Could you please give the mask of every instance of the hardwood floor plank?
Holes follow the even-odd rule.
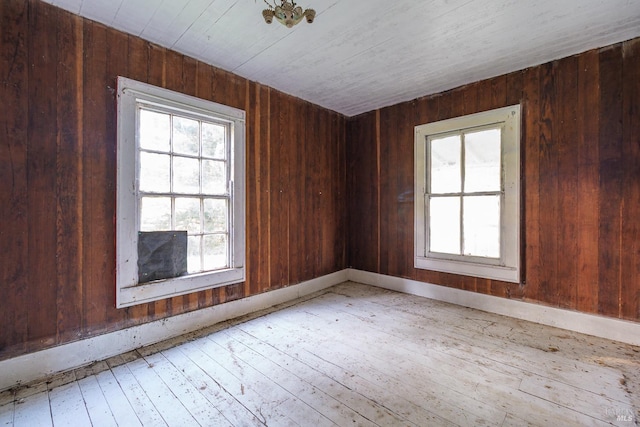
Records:
[[[199,366],[186,356],[180,348],[175,348],[163,351],[163,354],[174,366],[184,374],[186,379],[216,408],[234,425],[261,426],[265,425],[248,409],[244,406],[222,387],[216,380],[211,377],[207,371],[202,370]]]
[[[15,414],[14,408],[15,402],[10,402],[10,403],[0,406],[0,426],[14,426],[14,412]]]
[[[112,368],[112,372],[119,384],[129,403],[134,410],[141,424],[145,426],[167,426],[167,424],[155,407],[147,395],[145,391],[133,375],[127,364]]]
[[[304,403],[297,395],[290,392],[281,383],[281,378],[276,381],[264,372],[250,365],[238,357],[231,351],[208,339],[202,339],[200,348],[210,357],[217,360],[219,364],[237,377],[241,382],[241,390],[254,389],[261,399],[276,411],[284,415],[298,425],[303,426],[307,424],[322,426],[335,425],[330,420],[315,411]]]
[[[231,426],[231,424],[218,409],[210,405],[206,398],[200,394],[197,388],[190,384],[181,372],[172,365],[164,355],[158,353],[144,358],[148,364],[153,367],[153,371],[159,376],[170,389],[180,402],[189,412],[194,419],[202,426]]]
[[[102,392],[110,408],[112,414],[116,421],[117,425],[138,426],[142,425],[130,403],[112,371],[107,370],[99,373],[95,376]]]
[[[196,421],[176,397],[174,392],[166,385],[153,369],[153,365],[149,364],[144,360],[140,359],[127,364],[131,372],[140,385],[145,391],[148,397],[162,417],[168,426],[175,426],[196,425]]]
[[[370,355],[370,350],[357,343],[351,346],[335,340],[335,335],[323,335],[320,330],[309,330],[308,337],[314,336],[317,331],[317,338],[310,342],[291,332],[290,327],[296,327],[280,322],[250,330],[248,325],[244,325],[242,329],[271,343],[280,343],[291,349],[302,349],[312,357],[326,363],[332,363],[353,375],[360,375],[367,380],[373,382],[415,405],[426,419],[421,425],[474,425],[486,423],[487,419],[502,420],[505,414],[454,390],[432,381],[416,373],[395,366],[397,359],[383,360]],[[272,331],[281,331],[280,335]],[[261,334],[277,334],[264,336]],[[479,412],[483,416],[476,416]],[[289,336],[294,338],[290,341]]]
[[[49,395],[51,414],[52,419],[55,426],[69,426],[73,427],[81,425],[91,425],[91,422],[78,383],[74,381],[68,384],[50,390]]]
[[[15,409],[14,420],[12,425],[16,427],[47,426],[52,426],[53,424],[50,407],[50,403],[48,391],[44,391],[28,397],[21,401],[16,402]]]
[[[365,285],[348,282],[288,304],[131,352],[2,394],[0,405],[0,425],[37,425],[252,426],[479,426],[542,426],[555,425],[578,426],[631,425],[640,417],[640,348]]]
[[[254,368],[283,387],[306,404],[308,408],[303,408],[302,417],[309,419],[309,413],[317,413],[340,425],[353,421],[361,425],[396,425],[402,421],[385,409],[368,400],[362,395],[354,397],[349,389],[323,375],[315,375],[307,376],[307,372],[294,373],[290,366],[293,360],[284,355],[280,358],[272,359],[255,350],[251,346],[234,339],[234,334],[222,333],[208,338],[224,348],[228,348],[231,354],[241,359]],[[368,407],[373,410],[367,412]]]
[[[376,314],[376,320],[390,330],[404,325],[411,325],[422,330],[421,335],[430,337],[429,346],[447,355],[462,358],[476,364],[506,373],[527,372],[540,375],[551,372],[554,379],[569,384],[580,384],[585,390],[606,395],[621,402],[628,402],[628,394],[621,386],[622,377],[618,371],[598,363],[576,360],[585,356],[580,341],[585,341],[585,336],[562,330],[515,320],[504,317],[498,323],[495,315],[434,301],[416,301],[407,295],[392,293],[372,296],[369,289],[369,298],[359,294],[356,286],[337,288],[337,292],[358,295],[358,308],[362,309],[372,300],[369,311]],[[602,346],[611,343],[607,341],[589,337],[590,340],[598,340]],[[611,350],[624,351],[624,346]],[[565,355],[572,355],[569,360]],[[388,308],[382,310],[381,305]],[[510,344],[505,346],[505,340]]]
[[[610,412],[611,408],[633,410],[630,402],[622,402],[615,401],[599,394],[588,392],[578,387],[572,386],[547,378],[535,375],[524,379],[520,387],[521,391],[568,408],[604,422],[610,422],[612,421]]]
[[[205,352],[201,347],[206,346],[205,340],[198,340],[179,347],[184,353],[188,357],[229,393],[251,412],[263,424],[290,425],[294,426],[299,424],[295,422],[277,407],[283,402],[269,397],[272,386],[273,385],[263,380],[258,376],[250,377],[241,372],[239,368],[231,368],[233,372],[229,371],[226,367],[219,363],[224,361],[215,359],[210,352]]]
[[[458,392],[467,399],[471,398],[475,403],[471,405],[463,405],[458,411],[466,418],[474,404],[482,403],[481,406],[498,408],[508,413],[514,405],[521,406],[518,411],[537,420],[538,425],[546,425],[550,422],[560,420],[568,425],[594,425],[594,419],[543,399],[534,399],[521,391],[498,384],[492,384],[485,382],[469,382],[466,371],[460,379],[452,376],[449,384],[444,383],[443,378],[438,378],[438,370],[429,368],[429,362],[416,360],[408,366],[405,359],[410,356],[407,352],[403,352],[400,360],[392,355],[383,357],[376,362],[380,364],[379,370],[388,372],[395,378],[403,383],[411,385],[418,390],[433,380],[431,387],[436,390],[438,404],[456,405],[459,401],[459,396],[452,397],[452,393]],[[380,350],[372,350],[347,332],[336,333],[332,331],[326,332],[328,326],[315,322],[317,326],[308,328],[311,336],[326,335],[328,341],[347,334],[352,345],[351,350],[347,349],[345,353],[359,349],[365,349],[362,353],[358,354],[351,369],[357,370],[359,366],[375,366],[376,358],[368,355],[373,352],[380,356]],[[288,309],[286,318],[282,320],[304,328],[308,327],[301,318],[295,317]],[[446,415],[450,420],[461,416],[455,411],[451,411]],[[387,348],[395,343],[380,341],[380,348]],[[463,425],[470,424],[467,418],[457,422]],[[338,344],[334,341],[330,344],[333,350]],[[340,354],[341,360],[345,358],[345,354]],[[389,364],[388,360],[394,360],[394,364]],[[337,358],[335,355],[324,356]],[[316,346],[317,350],[323,346]],[[478,424],[477,420],[471,424]],[[397,387],[402,385],[393,385]]]
[[[101,389],[96,376],[91,375],[78,381],[78,385],[82,394],[83,399],[91,421],[94,425],[107,426],[118,426],[113,416],[110,408]]]
[[[408,415],[411,410],[415,411],[419,407],[406,408],[403,414],[396,412],[388,402],[396,397],[384,389],[336,366],[331,364],[325,365],[321,368],[309,362],[303,357],[309,353],[295,353],[295,357],[271,344],[257,338],[237,327],[230,331],[224,331],[230,338],[242,344],[286,369],[301,380],[321,389],[328,394],[379,425],[399,424],[400,423],[418,425],[424,425],[425,419],[416,422],[409,419]]]

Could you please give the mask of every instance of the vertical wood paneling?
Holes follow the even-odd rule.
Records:
[[[270,229],[279,231],[271,235],[270,265],[271,275],[270,288],[275,289],[285,286],[288,282],[289,271],[288,267],[289,249],[289,229],[288,225],[289,209],[289,160],[287,151],[290,107],[283,102],[285,95],[274,92],[271,97],[271,126],[270,163],[271,174],[270,179],[271,203],[270,208]]]
[[[539,185],[541,190],[539,194],[540,209],[539,213],[540,235],[540,275],[539,292],[552,304],[557,303],[558,293],[557,271],[558,255],[557,241],[558,227],[558,143],[556,138],[560,127],[558,122],[554,119],[558,113],[557,104],[557,85],[556,81],[557,69],[557,63],[550,63],[541,66],[540,85],[539,155],[537,160],[539,164]]]
[[[304,165],[301,166],[300,159],[306,148],[308,142],[299,136],[304,132],[301,122],[289,123],[289,129],[290,133],[289,138],[290,143],[288,149],[291,161],[289,163],[289,171],[291,179],[289,181],[289,192],[291,200],[295,200],[299,201],[304,191]],[[300,203],[289,203],[287,215],[289,219],[288,248],[288,261],[290,266],[289,275],[291,282],[301,282],[301,258],[304,253],[301,246],[301,240],[303,236],[305,225],[302,219],[301,211],[302,207]],[[298,105],[293,107],[298,111],[301,109],[306,110],[306,105]]]
[[[106,56],[106,85],[102,82],[104,92],[102,96],[106,121],[104,132],[104,139],[100,140],[101,168],[100,174],[103,183],[106,187],[101,190],[103,209],[99,211],[104,228],[100,245],[105,250],[101,267],[101,275],[100,285],[107,298],[101,302],[107,308],[107,330],[119,329],[126,324],[126,310],[115,310],[115,292],[110,283],[115,283],[115,271],[116,267],[115,258],[115,230],[113,226],[116,209],[116,176],[117,166],[116,157],[117,135],[117,99],[116,95],[118,75],[128,76],[128,59],[124,53],[128,51],[129,44],[127,34],[111,29],[107,29],[106,34],[107,51]]]
[[[353,237],[348,240],[348,264],[354,268],[369,271],[377,272],[378,265],[377,260],[379,245],[377,236],[378,228],[378,211],[379,207],[378,196],[377,146],[375,133],[376,125],[376,113],[368,113],[347,122],[347,188],[348,236]]]
[[[111,243],[106,237],[107,229],[112,227],[113,217],[104,212],[108,209],[104,188],[107,171],[104,164],[107,155],[105,139],[107,114],[104,99],[107,91],[106,60],[106,29],[98,24],[85,21],[84,30],[84,61],[83,142],[83,225],[84,247],[83,255],[84,311],[86,334],[90,334],[93,325],[99,325],[100,333],[106,329],[107,302],[113,299],[108,295],[114,291],[105,284],[114,275],[106,270],[107,258],[115,256]]]
[[[12,325],[4,328],[0,336],[0,350],[22,352],[27,342],[27,326],[26,307],[29,302],[27,290],[28,252],[28,201],[25,196],[28,191],[27,179],[28,175],[27,161],[28,153],[27,141],[28,117],[26,113],[28,109],[27,97],[23,95],[29,92],[28,78],[29,62],[27,45],[28,41],[27,34],[29,30],[28,11],[28,3],[20,0],[7,0],[0,3],[0,84],[0,95],[6,104],[11,106],[0,115],[0,128],[4,132],[0,146],[0,181],[3,185],[0,195],[0,216],[3,220],[0,224],[0,234],[2,242],[11,242],[0,245],[0,281],[3,287],[2,310],[0,310],[0,320],[3,325]]]
[[[83,208],[82,123],[83,75],[82,71],[83,39],[83,24],[81,19],[73,15],[59,14],[57,38],[58,50],[56,101],[57,112],[56,159],[57,178],[56,183],[57,200],[56,215],[57,242],[56,246],[57,308],[57,342],[63,342],[77,338],[76,324],[82,331],[83,319],[82,312]]]
[[[559,249],[557,265],[558,299],[554,305],[566,308],[575,309],[577,304],[577,297],[576,293],[578,272],[578,243],[577,200],[577,179],[578,173],[577,168],[576,155],[579,151],[580,134],[583,130],[576,127],[577,109],[577,57],[571,57],[559,61],[557,73],[557,102],[558,112],[555,119],[560,123],[556,138],[558,150],[558,216],[556,220],[558,224],[557,245]]]
[[[81,338],[245,297],[346,268],[345,244],[346,216],[344,193],[346,186],[345,119],[339,115],[139,39],[70,14],[38,0],[8,0],[0,4],[1,45],[0,79],[2,99],[13,105],[1,117],[5,143],[0,145],[0,179],[9,184],[0,190],[0,209],[11,228],[2,227],[0,276],[3,286],[3,300],[0,312],[0,359]],[[120,75],[246,110],[247,116],[247,282],[123,309],[114,308],[115,262],[116,80]]]
[[[57,315],[55,303],[57,299],[56,262],[55,258],[57,237],[55,208],[57,204],[56,197],[56,181],[51,178],[56,176],[56,138],[57,114],[56,101],[57,75],[56,22],[59,18],[59,10],[48,6],[40,2],[34,1],[29,4],[29,25],[30,31],[28,45],[29,56],[28,97],[37,102],[31,102],[28,107],[27,164],[27,210],[29,217],[28,255],[30,263],[27,273],[28,305],[27,312],[28,348],[34,349],[55,344]]]
[[[640,280],[640,150],[640,40],[636,39],[623,44],[622,50],[623,62],[623,79],[624,85],[623,100],[623,114],[622,121],[623,131],[622,164],[624,173],[623,178],[622,236],[621,284],[621,317],[628,319],[640,319],[640,290],[638,286]]]
[[[270,156],[269,147],[271,142],[270,135],[270,101],[271,89],[259,85],[258,97],[260,101],[259,107],[260,115],[256,120],[256,126],[259,126],[260,132],[255,132],[259,139],[256,143],[258,149],[255,154],[256,164],[255,177],[251,174],[247,178],[256,180],[256,199],[258,206],[257,217],[248,217],[248,222],[257,222],[259,242],[251,248],[256,249],[259,254],[259,258],[251,258],[254,262],[254,270],[257,269],[258,275],[255,283],[249,283],[252,294],[267,290],[270,283],[270,244],[271,232],[269,215],[270,211]]]
[[[374,259],[378,250],[371,242],[371,236],[380,235],[381,264],[370,263],[366,269],[384,274],[403,275],[399,258],[389,254],[392,249],[402,257],[413,259],[413,251],[404,248],[413,245],[413,225],[403,220],[394,204],[403,184],[412,180],[412,154],[406,155],[398,148],[413,145],[413,135],[400,130],[422,124],[518,103],[522,104],[521,181],[522,194],[521,227],[522,285],[460,276],[417,269],[412,274],[417,280],[489,294],[540,302],[548,305],[640,321],[640,272],[639,225],[640,195],[639,80],[640,43],[637,39],[480,82],[415,101],[415,118],[406,118],[402,111],[411,107],[411,102],[389,107],[352,118],[348,124],[349,206],[349,264],[362,269],[362,259]],[[383,161],[379,182],[372,178],[377,164],[373,153]],[[355,220],[365,218],[369,214],[369,225],[365,228]],[[382,220],[376,230],[373,218],[378,211]],[[381,135],[378,147],[373,144],[376,132]],[[359,161],[366,148],[371,158]],[[376,116],[381,118],[377,129]]]
[[[605,49],[600,53],[599,161],[599,174],[600,178],[599,189],[599,207],[600,219],[598,232],[599,266],[599,291],[598,300],[599,312],[618,315],[620,307],[621,265],[622,192],[623,169],[622,156],[622,64],[621,45]]]
[[[397,229],[398,250],[399,254],[397,270],[399,276],[413,279],[415,275],[413,258],[414,248],[413,226],[414,222],[414,155],[414,125],[412,121],[416,114],[416,103],[403,103],[399,108],[399,124],[397,128],[397,134],[399,161],[396,172],[397,187],[398,225]]]
[[[395,267],[396,259],[398,255],[396,233],[397,221],[395,179],[395,172],[397,168],[397,149],[395,129],[398,121],[397,112],[397,107],[389,107],[381,110],[380,115],[380,205],[380,272],[383,274],[396,275]]]
[[[578,61],[578,118],[576,127],[582,130],[581,134],[580,147],[578,151],[578,180],[577,194],[578,198],[577,217],[580,233],[577,244],[579,249],[578,256],[578,276],[576,277],[577,309],[584,312],[598,313],[598,292],[599,286],[598,245],[594,243],[599,221],[599,212],[597,208],[599,199],[599,162],[598,157],[599,116],[593,112],[598,111],[600,101],[599,84],[599,55],[597,51],[591,51],[579,56]]]
[[[540,274],[541,270],[540,255],[540,187],[539,179],[540,169],[538,160],[540,153],[538,125],[540,114],[540,66],[526,70],[523,82],[523,115],[522,122],[524,123],[521,144],[524,154],[525,163],[520,166],[523,170],[521,174],[524,178],[521,189],[524,193],[523,201],[525,214],[525,255],[526,275],[520,280],[525,283],[524,297],[537,301],[540,287]]]

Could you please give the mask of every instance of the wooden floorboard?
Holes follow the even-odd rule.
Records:
[[[42,425],[147,426],[522,426],[564,425],[569,426],[638,425],[640,402],[640,348],[369,286],[347,282],[306,298],[117,357],[0,395],[0,426]]]

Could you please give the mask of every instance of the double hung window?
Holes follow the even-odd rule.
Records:
[[[416,233],[415,264],[417,268],[516,282],[519,278],[519,135],[520,110],[518,105],[468,116],[417,126],[415,143],[416,197]]]
[[[242,281],[244,275],[244,112],[236,109],[120,77],[118,91],[118,160],[117,251],[117,305],[125,306]]]

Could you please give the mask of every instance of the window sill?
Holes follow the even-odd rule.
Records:
[[[420,257],[415,257],[415,268],[462,275],[503,281],[513,283],[519,283],[519,268],[466,262]]]
[[[187,294],[207,289],[215,288],[245,281],[245,269],[241,267],[196,274],[168,279],[155,281],[139,285],[126,287],[122,287],[117,291],[116,300],[116,308],[122,308],[163,299]]]

